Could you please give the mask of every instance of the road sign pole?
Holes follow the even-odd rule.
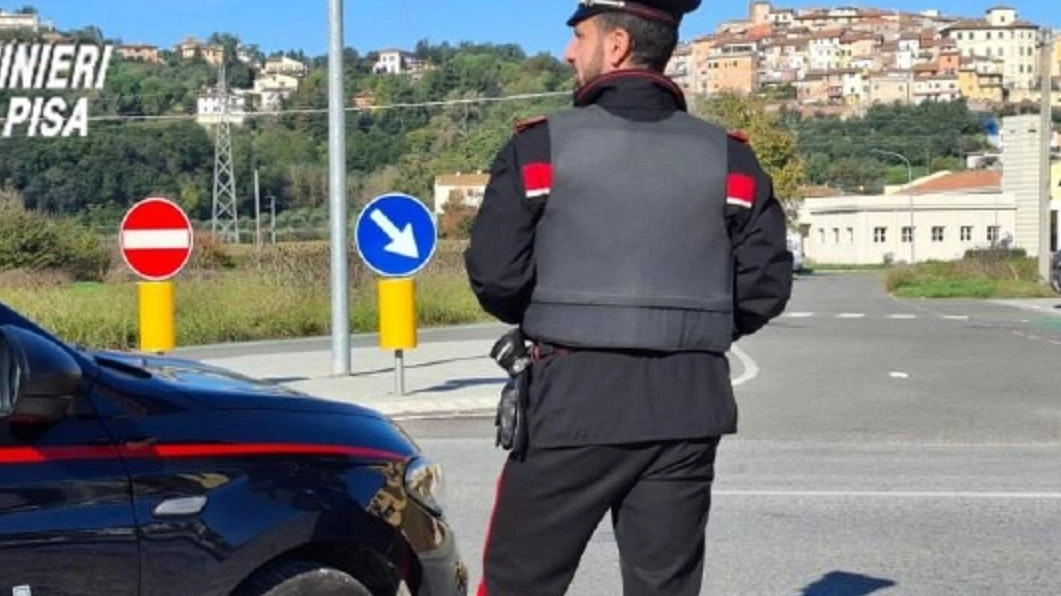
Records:
[[[138,282],[138,289],[140,343],[139,348],[142,352],[162,353],[170,351],[176,346],[174,286],[173,281],[160,281],[158,282]]]
[[[329,181],[331,260],[331,325],[333,374],[348,375],[351,370],[346,228],[346,168],[345,125],[343,79],[343,0],[329,0],[330,39],[328,69],[329,91]]]
[[[395,394],[405,395],[404,356],[406,350],[415,348],[417,344],[417,316],[415,296],[415,281],[411,276],[425,266],[430,260],[437,246],[437,229],[431,212],[422,202],[408,195],[394,193],[376,197],[360,211],[355,224],[355,239],[358,252],[366,266],[384,278],[378,281],[379,342],[381,348],[395,350]]]
[[[190,220],[179,206],[166,198],[152,197],[143,200],[132,206],[125,215],[119,227],[119,245],[122,256],[126,263],[142,280],[138,285],[138,325],[140,350],[147,352],[168,352],[176,346],[174,286],[171,280],[188,263],[193,247],[193,228]]]
[[[417,344],[417,321],[415,295],[415,282],[413,278],[382,279],[378,283],[379,338],[380,348],[395,350],[395,394],[405,395],[404,368],[404,350],[415,348]]]

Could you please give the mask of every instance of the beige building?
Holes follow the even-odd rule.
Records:
[[[1061,77],[1061,33],[1054,33],[1053,42],[1052,77]]]
[[[263,110],[268,111],[276,110],[282,107],[282,101],[287,98],[298,89],[300,79],[291,75],[274,73],[257,77],[254,82],[253,90],[260,98],[259,104]]]
[[[907,105],[913,103],[913,91],[914,81],[911,73],[902,71],[889,71],[891,72],[878,73],[870,76],[867,85],[866,102],[872,105],[877,104],[890,105],[896,103]]]
[[[974,66],[965,66],[958,72],[958,84],[961,95],[969,100],[992,103],[1000,103],[1004,100],[1003,75],[999,72],[978,72]]]
[[[938,174],[915,182],[910,188],[883,195],[857,195],[805,198],[797,216],[801,226],[808,230],[803,246],[807,258],[819,263],[864,264],[960,259],[968,249],[989,247],[1014,235],[1017,206],[1015,197],[1002,191],[1002,174],[994,169]]]
[[[267,59],[263,68],[263,72],[268,75],[286,75],[298,77],[305,75],[308,69],[305,64],[297,60],[284,56]]]
[[[200,42],[194,37],[187,37],[175,47],[175,50],[180,57],[186,60],[193,59],[198,56],[202,57],[208,64],[215,67],[220,66],[224,58],[224,48],[219,45],[208,44]]]
[[[750,94],[758,89],[758,54],[750,52],[726,54],[709,57],[707,61],[707,75],[705,83],[705,91],[710,94],[728,91],[744,94]]]
[[[964,58],[971,59],[981,57],[1003,59],[1006,67],[1003,73],[1004,85],[1010,89],[1030,89],[1036,86],[1038,73],[1037,46],[1038,27],[1033,23],[1019,19],[1017,11],[1013,8],[1001,6],[988,9],[985,19],[959,21],[942,28],[941,33],[953,42]]]
[[[938,75],[914,79],[914,103],[933,102],[948,102],[955,101],[961,98],[961,92],[957,75]]]
[[[665,75],[672,79],[682,90],[687,95],[695,93],[694,78],[694,74],[692,66],[692,45],[689,43],[682,43],[677,46],[670,59],[665,70]]]
[[[810,37],[808,42],[809,60],[809,66],[811,70],[833,70],[841,67],[841,60],[842,56],[850,57],[847,53],[847,49],[841,47],[841,39],[844,33],[840,30],[829,30],[820,32]]]
[[[143,62],[155,64],[161,62],[159,47],[145,44],[125,44],[118,47],[117,51],[120,56],[126,60]]]
[[[473,208],[477,208],[481,205],[487,184],[489,180],[489,174],[480,172],[474,173],[464,173],[458,172],[454,174],[437,176],[434,182],[434,212],[436,216],[441,216],[444,212],[447,205],[452,199],[459,199],[461,206]]]
[[[37,32],[44,30],[54,30],[54,26],[52,23],[42,20],[39,15],[35,13],[23,14],[8,12],[0,10],[0,30],[26,30]]]

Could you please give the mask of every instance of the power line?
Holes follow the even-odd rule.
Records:
[[[343,109],[347,112],[372,112],[399,109],[408,109],[438,107],[447,107],[461,105],[510,102],[558,97],[564,96],[571,97],[571,92],[548,92],[521,94],[505,96],[472,98],[418,102],[398,103],[364,107],[350,106]],[[197,114],[168,114],[166,115],[112,115],[87,117],[90,122],[162,121],[179,121],[194,120],[201,117]],[[291,115],[303,115],[326,114],[328,108],[286,108],[277,110],[252,111],[243,113],[241,117],[245,119]],[[0,122],[4,122],[7,118],[0,118]],[[234,114],[229,115],[233,117],[238,117]]]

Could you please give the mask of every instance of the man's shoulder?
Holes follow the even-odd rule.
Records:
[[[732,130],[727,131],[727,135],[729,138],[742,144],[746,144],[750,143],[750,138],[747,133],[741,130],[732,129]]]
[[[514,133],[518,135],[537,127],[547,125],[549,117],[546,115],[537,115],[515,120],[514,125]]]

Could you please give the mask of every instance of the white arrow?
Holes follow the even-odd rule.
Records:
[[[419,254],[411,223],[405,225],[404,229],[400,230],[387,216],[378,209],[373,209],[369,216],[392,241],[383,250],[399,255],[418,260]]]

